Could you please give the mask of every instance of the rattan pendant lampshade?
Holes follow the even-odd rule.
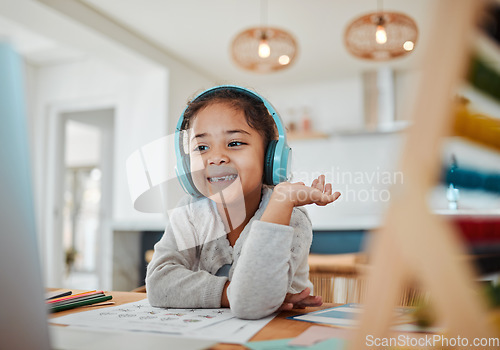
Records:
[[[231,55],[234,62],[240,67],[246,70],[259,73],[267,73],[284,69],[290,66],[294,61],[297,55],[298,47],[297,42],[293,36],[285,30],[267,26],[267,0],[261,0],[261,26],[250,28],[238,34],[233,40],[231,46]]]
[[[297,54],[297,45],[296,41],[291,34],[281,29],[268,27],[254,27],[246,30],[237,35],[233,41],[231,47],[231,52],[234,62],[240,67],[247,70],[255,72],[264,73],[281,70],[290,66],[294,60]]]
[[[235,63],[242,68],[250,71],[264,73],[281,70],[290,66],[294,60],[297,54],[297,44],[292,35],[285,31],[277,28],[267,27],[254,27],[246,30],[237,35],[233,41],[231,47],[231,51],[232,57]]]
[[[413,51],[417,41],[418,35],[418,31],[417,26],[414,20],[405,14],[395,12],[379,11],[377,12],[368,14],[356,19],[349,24],[346,29],[344,38],[345,44],[349,52],[355,56],[360,58],[376,60],[387,60],[405,55]]]

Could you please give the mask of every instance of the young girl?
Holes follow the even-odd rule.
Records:
[[[274,187],[264,184],[266,147],[277,138],[276,124],[259,96],[242,88],[226,86],[208,90],[189,103],[183,115],[182,129],[188,131],[188,151],[187,166],[191,174],[191,181],[200,197],[186,196],[170,216],[170,221],[162,238],[155,246],[154,255],[147,269],[146,285],[149,300],[152,306],[178,308],[210,308],[229,307],[237,317],[248,319],[262,318],[278,310],[322,305],[321,297],[310,296],[312,285],[308,278],[308,256],[312,238],[312,225],[303,206],[309,204],[326,205],[336,200],[341,193],[332,193],[332,184],[326,184],[323,175],[313,181],[310,187],[302,183],[281,182]]]

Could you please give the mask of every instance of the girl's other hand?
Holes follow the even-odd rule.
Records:
[[[275,195],[277,200],[291,203],[294,206],[301,206],[309,204],[316,204],[320,206],[324,206],[334,201],[340,197],[340,193],[336,192],[332,194],[332,187],[331,183],[325,183],[325,175],[321,175],[316,179],[314,179],[310,187],[305,185],[303,182],[291,183],[285,182],[277,185],[274,190]]]
[[[294,309],[303,309],[306,307],[314,307],[322,305],[322,300],[321,296],[313,296],[309,295],[310,291],[310,288],[306,288],[301,292],[296,294],[288,293],[287,294],[281,306],[278,310],[279,311],[289,310]]]

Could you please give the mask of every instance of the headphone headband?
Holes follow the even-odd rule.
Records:
[[[182,129],[185,113],[193,102],[213,92],[225,89],[238,91],[254,98],[263,103],[276,125],[278,133],[278,140],[272,140],[269,144],[266,151],[264,172],[265,182],[270,185],[275,185],[281,182],[288,180],[290,171],[290,160],[291,150],[286,141],[286,133],[279,115],[271,104],[264,98],[255,92],[239,86],[231,85],[223,85],[210,88],[197,95],[187,106],[180,117],[176,126],[175,135],[175,150],[177,161],[176,172],[181,185],[185,191],[194,196],[201,196],[201,194],[194,185],[190,173],[189,155],[184,152],[183,144]]]
[[[239,86],[233,85],[220,85],[208,89],[204,91],[199,94],[187,105],[178,121],[176,127],[176,131],[182,131],[182,125],[184,121],[184,116],[186,112],[189,108],[190,104],[202,97],[213,92],[220,90],[226,89],[230,89],[244,93],[252,97],[257,99],[264,104],[275,123],[277,127],[279,138],[283,137],[286,143],[286,133],[283,126],[282,121],[279,115],[274,108],[271,103],[257,93],[253,91]]]

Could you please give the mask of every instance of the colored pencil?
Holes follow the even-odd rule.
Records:
[[[112,299],[111,295],[107,296],[105,295],[99,297],[88,300],[81,301],[67,304],[60,306],[51,306],[48,310],[52,313],[71,309],[79,307],[98,303],[106,301]]]
[[[68,296],[72,294],[72,291],[64,290],[56,290],[58,291],[48,292],[45,296],[46,300],[50,300],[63,297]]]
[[[54,307],[69,304],[82,301],[89,300],[104,296],[106,294],[102,293],[98,293],[96,294],[88,295],[79,297],[74,299],[64,300],[54,303],[49,304],[49,306]]]

